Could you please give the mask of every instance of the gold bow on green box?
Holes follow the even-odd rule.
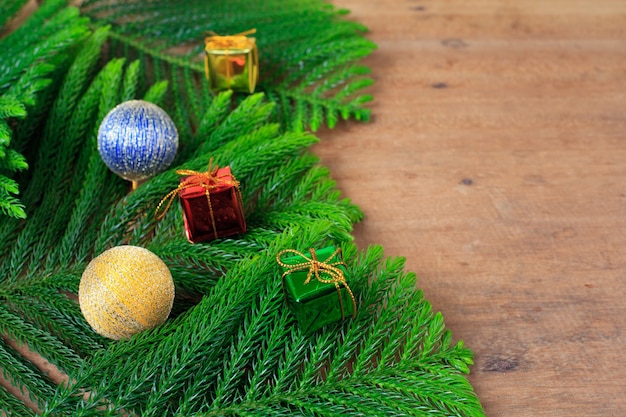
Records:
[[[257,32],[254,28],[250,30],[236,35],[221,36],[209,31],[211,35],[205,38],[205,73],[211,89],[216,91],[231,90],[253,93],[258,79],[259,72],[258,53],[255,39],[246,36]]]
[[[341,258],[341,248],[328,247],[317,250],[309,249],[310,257],[293,249],[282,250],[277,256],[277,261],[283,268],[282,283],[287,303],[294,314],[300,328],[306,333],[310,333],[326,325],[343,319],[349,316],[355,317],[356,311],[356,300],[346,280],[346,269],[345,264]]]

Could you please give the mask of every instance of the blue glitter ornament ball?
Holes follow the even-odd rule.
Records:
[[[103,160],[110,170],[125,179],[135,182],[149,178],[166,169],[172,162],[176,154],[178,146],[178,133],[172,120],[163,109],[152,103],[140,100],[132,100],[121,103],[111,110],[104,118],[99,128],[97,144],[99,152]]]

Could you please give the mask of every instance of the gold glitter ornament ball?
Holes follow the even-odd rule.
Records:
[[[91,261],[81,277],[78,296],[81,310],[87,322],[97,333],[115,340],[127,339],[139,332],[156,327],[167,319],[172,308],[174,297],[174,285],[170,271],[160,258],[145,248],[125,245],[112,248],[102,253]]]

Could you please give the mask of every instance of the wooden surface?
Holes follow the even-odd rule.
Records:
[[[315,149],[332,173],[342,191],[364,210],[366,218],[355,230],[358,245],[383,244],[388,256],[406,256],[408,269],[418,273],[419,284],[436,310],[442,311],[455,338],[464,340],[477,354],[470,379],[489,416],[622,416],[626,411],[626,157],[626,1],[622,0],[386,0],[333,0],[336,5],[352,10],[352,18],[368,26],[379,49],[365,62],[372,67],[375,83],[372,124],[351,123],[317,133],[323,140]]]
[[[417,273],[428,300],[445,315],[447,326],[477,354],[470,379],[489,416],[621,416],[626,414],[626,108],[626,0],[455,0],[334,0],[335,5],[352,10],[352,18],[368,26],[379,49],[365,61],[375,72],[373,120],[370,124],[353,123],[318,133],[323,142],[314,149],[331,171],[341,190],[365,211],[366,219],[355,228],[358,245],[383,244],[388,256],[406,256],[408,269]]]

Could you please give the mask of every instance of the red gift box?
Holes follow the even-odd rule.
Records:
[[[246,228],[238,182],[234,178],[229,167],[224,167],[208,175],[204,173],[181,178],[181,187],[179,194],[182,207],[186,234],[189,241],[193,243],[208,241],[246,232]]]

